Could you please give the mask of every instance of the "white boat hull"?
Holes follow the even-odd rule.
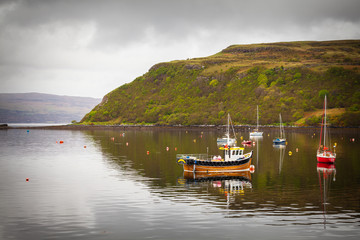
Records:
[[[263,132],[250,132],[250,136],[263,136]]]

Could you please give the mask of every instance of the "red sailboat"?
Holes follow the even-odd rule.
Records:
[[[327,163],[334,163],[336,158],[336,153],[332,151],[331,150],[331,144],[329,139],[327,142],[328,134],[326,120],[326,96],[325,94],[324,103],[324,111],[322,120],[321,131],[320,136],[319,147],[317,151],[317,160],[318,162]],[[323,139],[323,144],[322,141],[322,137]]]

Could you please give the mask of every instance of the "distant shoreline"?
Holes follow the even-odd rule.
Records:
[[[66,125],[36,126],[10,126],[6,124],[0,125],[0,130],[23,129],[29,129],[52,130],[166,130],[205,131],[222,131],[226,129],[227,125],[193,125],[189,126],[177,125],[172,126],[168,125],[74,125],[70,124]],[[319,131],[320,127],[316,127],[310,126],[306,127],[292,126],[284,126],[285,130],[289,132],[315,132]],[[257,126],[251,125],[235,125],[234,128],[235,131],[249,131]],[[360,131],[360,127],[331,127],[332,130],[339,131]],[[271,125],[266,126],[259,126],[259,130],[267,132],[274,131],[278,130],[279,126]]]

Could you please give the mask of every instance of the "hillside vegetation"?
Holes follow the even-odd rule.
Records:
[[[256,124],[256,105],[259,105],[260,124],[277,124],[279,113],[287,124],[309,125],[317,125],[321,122],[319,114],[307,114],[322,109],[324,95],[328,94],[328,108],[333,109],[333,114],[329,114],[331,124],[337,126],[360,126],[360,40],[348,40],[348,41],[304,42],[293,42],[241,45],[233,45],[212,56],[185,60],[181,60],[156,64],[146,73],[130,83],[123,85],[104,96],[102,102],[98,105],[81,120],[85,124],[93,123],[120,124],[131,123],[136,124],[197,125],[201,124],[216,125],[226,123],[226,113],[230,113],[235,124]]]

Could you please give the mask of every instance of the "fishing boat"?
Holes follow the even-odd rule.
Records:
[[[220,145],[225,145],[227,144],[231,146],[236,144],[235,132],[231,121],[230,114],[228,114],[227,129],[226,133],[225,133],[224,137],[220,138],[217,138],[217,144]],[[230,135],[230,126],[232,127],[232,131],[233,131],[234,138],[231,138]]]
[[[283,127],[282,122],[281,114],[279,114],[280,124],[280,132],[279,137],[274,139],[273,142],[274,145],[280,145],[280,144],[282,145],[286,143],[285,132]]]
[[[334,163],[336,158],[336,153],[331,150],[331,144],[328,131],[327,128],[326,117],[327,99],[325,94],[324,103],[324,111],[322,120],[320,138],[319,143],[319,147],[317,151],[317,160],[318,162],[327,163]],[[322,141],[323,138],[323,143]]]
[[[257,108],[257,125],[256,129],[254,129],[251,133],[250,131],[250,136],[262,136],[263,134],[263,132],[260,132],[259,129],[259,118],[258,109],[258,105]]]
[[[237,146],[231,147],[227,145],[218,149],[225,151],[224,152],[223,156],[210,155],[206,154],[177,154],[176,156],[178,164],[182,164],[185,172],[204,172],[208,173],[215,172],[227,172],[246,171],[250,170],[253,151],[248,153],[244,154],[244,148],[238,147]]]
[[[203,173],[222,172],[230,172],[245,171],[249,171],[251,167],[251,163],[253,152],[254,151],[244,154],[244,148],[239,147],[235,145],[233,146],[230,145],[230,137],[228,134],[227,143],[218,149],[223,151],[223,155],[193,154],[176,154],[177,163],[183,165],[184,172],[194,172],[198,173],[205,172]]]

